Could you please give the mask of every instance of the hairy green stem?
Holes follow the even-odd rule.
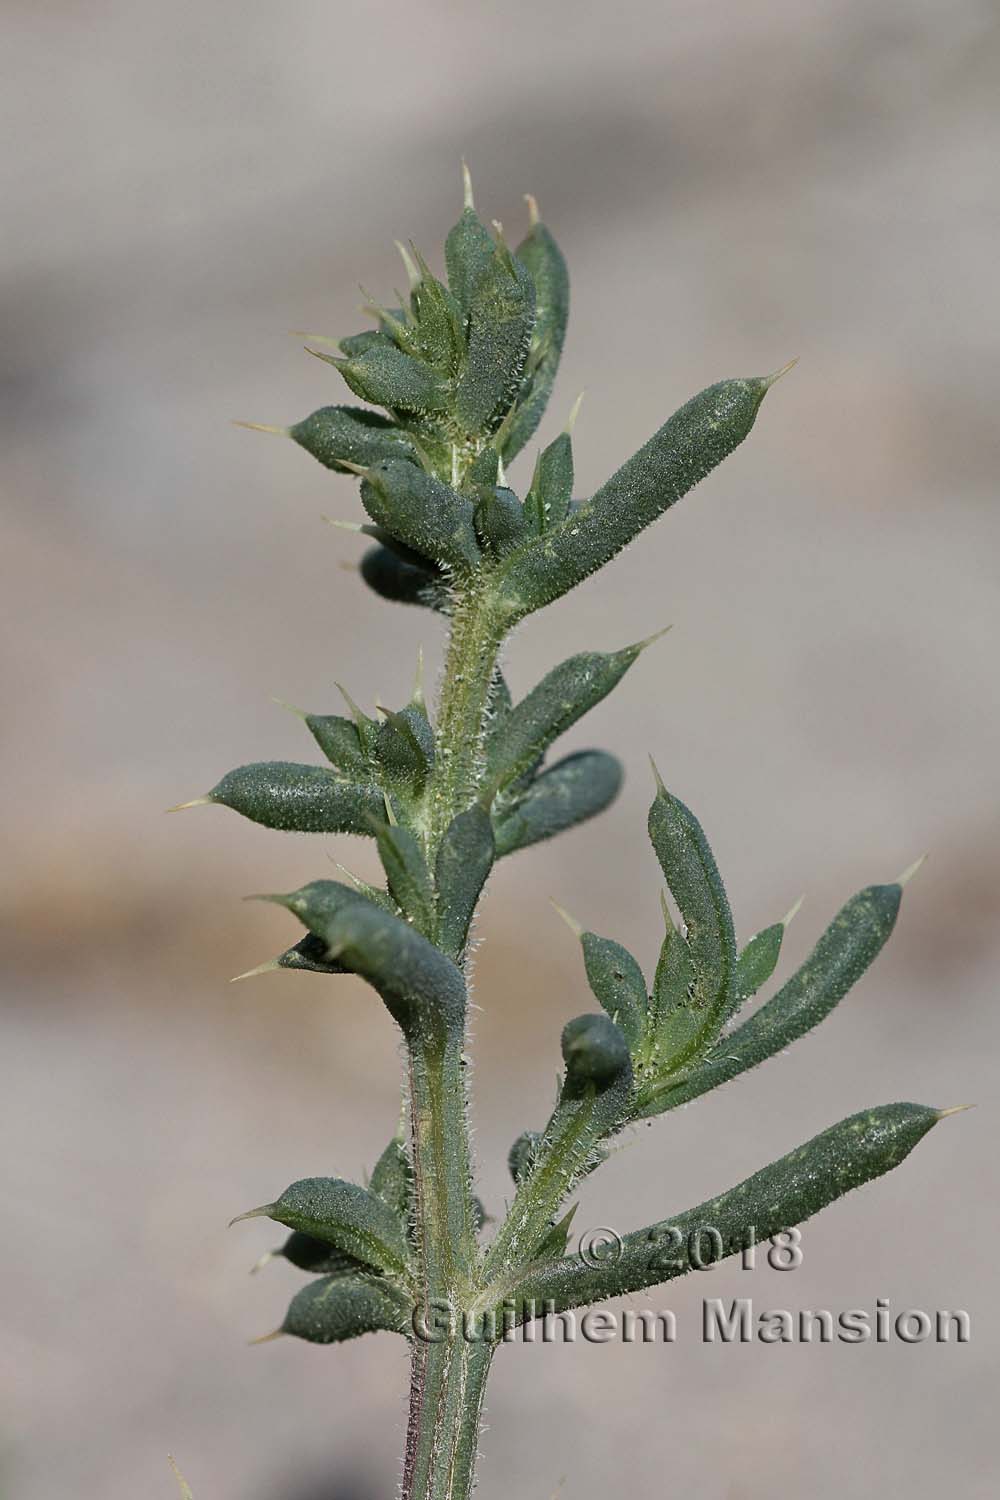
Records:
[[[466,1500],[473,1487],[485,1387],[494,1345],[467,1339],[459,1327],[438,1340],[432,1325],[427,1326],[432,1340],[418,1338],[414,1343],[411,1373],[410,1411],[400,1500]]]
[[[489,699],[500,645],[509,625],[486,580],[480,579],[467,591],[457,590],[437,716],[436,765],[428,795],[430,856],[434,855],[451,820],[474,801],[483,768],[483,748],[489,709]]]
[[[473,1218],[463,1028],[408,1038],[415,1209],[420,1259],[420,1307],[415,1310],[415,1330],[402,1500],[464,1500],[471,1492],[478,1449],[479,1421],[492,1344],[466,1341],[459,1326],[438,1342],[418,1335],[433,1330],[443,1310],[458,1316],[475,1299],[479,1257]],[[491,686],[505,623],[488,590],[480,587],[456,600],[437,715],[436,767],[429,791],[427,841],[432,859],[451,820],[473,802],[481,771]]]

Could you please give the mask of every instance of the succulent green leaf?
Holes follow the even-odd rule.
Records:
[[[369,549],[363,556],[359,568],[363,580],[378,596],[391,602],[420,606],[441,612],[447,607],[447,590],[441,572],[429,560],[425,567],[418,568],[403,562],[383,545]]]
[[[359,355],[340,359],[322,354],[318,356],[336,367],[351,390],[362,399],[390,410],[420,414],[443,411],[448,401],[448,387],[431,368],[386,340],[374,343]]]
[[[569,1240],[569,1233],[579,1205],[574,1203],[558,1222],[554,1222],[528,1255],[531,1260],[548,1260],[562,1257],[566,1252]]]
[[[356,358],[375,347],[390,348],[394,347],[393,340],[382,329],[369,329],[354,335],[346,336],[338,341],[338,346],[341,351],[350,358]]]
[[[411,292],[411,306],[416,322],[414,335],[421,357],[447,377],[457,370],[465,345],[462,309],[449,290],[434,277],[421,256],[420,261],[421,278]]]
[[[537,1158],[543,1138],[542,1133],[528,1129],[516,1138],[508,1154],[508,1167],[511,1175],[516,1185],[529,1174]]]
[[[311,972],[341,975],[348,971],[338,961],[327,959],[328,945],[311,933],[307,933],[300,941],[281,954],[276,961],[276,967]]]
[[[379,1278],[370,1276],[340,1277],[323,1277],[304,1287],[292,1300],[280,1331],[318,1344],[329,1344],[344,1341],[371,1332],[384,1330],[406,1335],[411,1327],[406,1296]]]
[[[230,808],[253,821],[273,829],[298,832],[371,834],[371,818],[378,815],[382,807],[382,795],[373,787],[351,783],[324,767],[286,762],[267,762],[242,766],[228,773],[208,795],[207,800]]]
[[[398,1216],[379,1198],[359,1185],[336,1178],[313,1177],[299,1180],[286,1189],[276,1201],[241,1217],[266,1216],[292,1229],[326,1242],[338,1250],[390,1275],[404,1275],[409,1268],[409,1249]]]
[[[649,1040],[653,1059],[658,1060],[663,1029],[668,1020],[675,1025],[678,1018],[677,1013],[688,1009],[694,989],[695,973],[693,960],[686,938],[673,924],[666,902],[663,897],[663,909],[666,922],[666,930],[655,973],[651,1001]]]
[[[500,244],[476,283],[468,309],[467,351],[464,369],[454,390],[454,413],[465,431],[474,435],[491,431],[500,423],[518,392],[530,345],[535,316],[535,290],[530,274]]]
[[[350,465],[367,467],[380,460],[394,458],[416,461],[416,452],[397,427],[380,414],[360,408],[341,406],[328,406],[319,409],[288,430],[295,442],[327,468],[340,473],[352,472]]]
[[[494,862],[495,846],[491,819],[485,809],[477,804],[456,817],[445,832],[437,855],[435,875],[438,902],[437,937],[439,946],[452,957],[459,958],[464,951],[471,922],[480,894]]]
[[[590,932],[583,932],[580,938],[588,981],[593,994],[607,1014],[619,1027],[633,1051],[644,1036],[647,1017],[647,992],[644,976],[635,958],[621,944]]]
[[[697,395],[669,419],[665,425],[583,505],[571,511],[565,521],[511,559],[505,571],[505,594],[512,613],[516,619],[555,600],[600,568],[730,454],[748,435],[770,382],[766,378],[722,381]]]
[[[778,922],[763,929],[752,937],[738,954],[735,968],[733,988],[734,1000],[737,1006],[755,995],[772,975],[778,963],[785,930],[784,923]]]
[[[275,1254],[287,1260],[298,1269],[318,1275],[345,1276],[368,1273],[371,1268],[366,1262],[335,1248],[327,1241],[300,1231],[293,1231]]]
[[[445,259],[450,289],[463,315],[467,315],[472,305],[477,286],[490,267],[495,255],[496,247],[487,229],[473,208],[467,206],[456,224],[449,233],[445,242]]]
[[[512,490],[503,486],[489,488],[483,487],[480,498],[475,506],[474,521],[477,536],[484,550],[497,557],[502,556],[518,545],[525,535],[526,527],[525,513],[519,500]]]
[[[411,920],[420,932],[433,937],[435,926],[435,894],[426,861],[420,844],[412,832],[400,825],[390,825],[383,822],[377,825],[375,835],[380,858],[386,874],[389,890],[405,916]]]
[[[505,720],[502,733],[491,746],[486,778],[492,787],[502,790],[534,766],[554,740],[611,692],[637,658],[646,643],[639,643],[613,653],[584,652],[570,658],[551,670],[534,689],[510,711]]]
[[[669,888],[679,908],[686,927],[685,945],[691,961],[692,977],[690,993],[658,1021],[658,1042],[665,1067],[677,1067],[707,1048],[715,1038],[730,1012],[736,951],[731,912],[718,869],[702,829],[692,812],[660,784],[649,813],[649,835]],[[677,937],[667,937],[671,945]]]
[[[719,1196],[681,1214],[625,1235],[619,1256],[587,1267],[575,1256],[526,1274],[516,1295],[541,1311],[547,1302],[557,1311],[645,1289],[706,1264],[707,1247],[715,1243],[715,1260],[737,1253],[755,1238],[758,1242],[797,1226],[845,1194],[897,1167],[941,1117],[941,1111],[908,1102],[883,1106],[851,1116]]]
[[[512,807],[500,809],[494,821],[497,855],[501,857],[562,832],[604,811],[620,790],[623,775],[620,761],[605,752],[592,750],[578,752],[566,757],[541,774]]]
[[[369,780],[371,774],[367,756],[361,742],[356,723],[352,719],[339,715],[325,715],[305,714],[304,721],[323,754],[338,770],[358,781]]]
[[[413,1181],[412,1165],[404,1143],[395,1136],[386,1147],[373,1168],[368,1189],[380,1199],[405,1223],[409,1222]]]
[[[536,222],[515,252],[517,260],[526,267],[534,284],[536,296],[536,317],[531,346],[519,397],[504,435],[503,450],[505,461],[511,461],[530,439],[536,430],[546,407],[557,373],[564,342],[569,313],[569,276],[564,258],[549,230],[540,222]]]
[[[496,448],[488,445],[481,450],[469,466],[466,477],[467,484],[472,488],[483,485],[492,487],[498,484],[500,455]]]
[[[404,461],[394,460],[377,464],[368,470],[361,487],[361,499],[367,512],[377,524],[420,554],[436,563],[462,570],[474,569],[482,559],[474,524],[473,503],[433,476]]]
[[[373,752],[375,758],[389,779],[417,790],[422,788],[434,764],[435,754],[434,737],[425,709],[415,704],[410,704],[397,712],[384,710],[385,719],[378,729]]]
[[[394,1019],[407,1035],[460,1031],[465,1019],[466,995],[464,980],[456,965],[404,920],[376,906],[373,902],[337,882],[319,880],[280,899],[314,934],[327,943],[328,950],[350,971],[367,980],[381,996]]]
[[[574,475],[572,440],[568,431],[564,431],[545,449],[540,453],[524,507],[532,531],[537,535],[562,524],[569,513]]]
[[[901,887],[896,883],[865,888],[848,901],[820,939],[809,958],[769,1001],[717,1043],[701,1063],[653,1093],[641,1112],[655,1115],[695,1098],[786,1049],[791,1043],[821,1022],[867,970],[883,948],[895,925],[901,898]]]

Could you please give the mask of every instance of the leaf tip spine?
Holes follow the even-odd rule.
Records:
[[[926,853],[916,860],[903,871],[896,879],[894,883],[903,888],[908,884],[917,873],[925,862],[928,857]]]
[[[779,380],[791,371],[799,362],[799,356],[795,356],[784,364],[781,368],[769,375],[761,378],[761,384],[763,385],[765,393]]]
[[[798,899],[792,906],[781,920],[780,924],[785,931],[801,909],[805,899],[805,895],[801,895]]]
[[[561,906],[554,899],[550,898],[550,903],[554,910],[566,924],[577,939],[581,941],[585,930],[581,924],[574,918]]]

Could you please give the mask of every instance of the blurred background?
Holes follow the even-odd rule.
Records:
[[[480,920],[474,1084],[476,1143],[487,1207],[502,1210],[509,1141],[545,1118],[565,1019],[591,1006],[577,950],[546,897],[653,962],[660,935],[657,870],[644,834],[649,752],[707,826],[745,938],[806,894],[781,970],[789,973],[848,894],[930,852],[886,955],[821,1032],[763,1070],[632,1137],[584,1193],[577,1226],[629,1228],[712,1195],[856,1108],[897,1098],[982,1107],[936,1130],[901,1170],[810,1223],[795,1274],[723,1266],[651,1294],[679,1320],[675,1347],[516,1347],[500,1353],[491,1390],[480,1491],[485,1500],[689,1489],[707,1497],[995,1494],[995,1313],[998,804],[996,405],[1000,24],[992,0],[571,4],[366,3],[3,3],[2,405],[5,938],[0,1485],[16,1500],[174,1495],[165,1455],[174,1451],[199,1500],[381,1500],[396,1486],[408,1369],[401,1340],[363,1339],[338,1351],[245,1341],[278,1325],[300,1275],[280,1261],[248,1280],[247,1268],[282,1236],[263,1221],[225,1232],[227,1219],[304,1175],[369,1169],[397,1122],[399,1058],[389,1018],[360,986],[288,974],[226,984],[294,939],[287,916],[239,897],[321,876],[337,857],[370,874],[370,848],[270,834],[219,808],[162,816],[248,759],[315,759],[311,740],[271,697],[335,712],[337,678],[365,705],[406,698],[419,642],[438,667],[437,622],[376,601],[352,570],[361,549],[319,517],[360,515],[354,484],[325,472],[290,444],[235,429],[230,418],[285,424],[340,396],[336,374],[304,356],[293,328],[341,335],[361,328],[359,280],[385,300],[402,275],[391,240],[412,235],[434,263],[460,205],[459,156],[469,157],[481,209],[519,239],[532,191],[572,265],[575,312],[545,439],[587,388],[576,440],[580,494],[589,493],[688,396],[713,380],[802,362],[767,400],[750,443],[614,565],[516,636],[507,665],[519,693],[563,656],[673,628],[566,745],[607,744],[626,760],[627,790],[603,819],[500,868]],[[968,1346],[709,1347],[700,1342],[701,1299],[751,1295],[756,1307],[967,1309],[973,1322]]]

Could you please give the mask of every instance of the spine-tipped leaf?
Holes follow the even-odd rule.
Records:
[[[511,461],[534,434],[545,410],[556,376],[564,343],[569,313],[569,276],[565,260],[554,238],[544,224],[536,221],[515,252],[518,261],[526,267],[534,283],[536,298],[536,319],[526,369],[518,401],[504,434],[503,450],[505,461]]]
[[[574,472],[571,435],[565,430],[539,455],[529,491],[523,504],[531,530],[537,535],[560,525],[568,514],[571,501]]]
[[[719,872],[701,826],[691,811],[660,784],[649,814],[649,835],[669,887],[686,926],[684,945],[691,964],[691,988],[658,1022],[658,1046],[665,1066],[676,1067],[705,1049],[716,1037],[730,1011],[736,950],[731,912]],[[668,944],[678,940],[679,934],[668,934]]]
[[[499,424],[518,392],[529,348],[535,317],[535,288],[530,276],[501,243],[476,284],[468,310],[468,339],[465,367],[455,389],[454,411],[464,430],[472,435],[491,431]]]
[[[636,1048],[644,1036],[647,1020],[647,992],[644,976],[635,958],[619,943],[590,932],[583,932],[580,938],[588,981],[594,995],[610,1018],[618,1025],[632,1049]]]
[[[381,460],[399,458],[416,462],[416,454],[412,446],[394,424],[381,414],[360,408],[341,406],[328,406],[319,409],[288,430],[295,442],[327,468],[340,473],[352,472],[352,466],[368,467]]]
[[[558,834],[604,811],[618,794],[622,780],[622,766],[616,758],[603,751],[580,751],[564,758],[539,776],[511,807],[499,810],[494,823],[497,855],[502,856]]]
[[[904,1102],[861,1112],[832,1127],[723,1194],[681,1214],[623,1236],[619,1255],[590,1268],[575,1256],[525,1275],[516,1295],[540,1314],[549,1306],[556,1311],[642,1290],[743,1250],[749,1244],[797,1226],[851,1190],[897,1167],[941,1117],[939,1110]]]
[[[447,385],[431,367],[386,340],[374,343],[361,354],[341,359],[319,356],[336,367],[351,390],[362,399],[390,410],[417,414],[440,412],[446,407],[448,399]]]
[[[555,600],[601,567],[709,473],[748,436],[770,381],[766,379],[727,380],[706,389],[681,408],[593,497],[532,546],[512,558],[505,576],[505,590],[512,613],[520,617]]]
[[[358,568],[364,581],[375,594],[390,602],[420,606],[440,612],[446,608],[448,600],[447,588],[440,572],[429,559],[425,567],[415,567],[404,562],[385,546],[377,546],[365,552]]]
[[[772,975],[779,960],[786,924],[780,922],[771,925],[754,935],[738,954],[734,972],[733,990],[735,1007],[751,998],[759,991]]]
[[[436,923],[435,908],[435,894],[424,854],[416,837],[407,829],[401,826],[382,823],[376,827],[375,834],[378,849],[390,892],[404,914],[426,935],[433,937]]]
[[[329,955],[369,982],[381,996],[394,1019],[408,1035],[416,1030],[453,1033],[463,1026],[466,1003],[465,981],[455,964],[405,921],[375,905],[372,901],[335,881],[316,881],[280,900],[314,933],[327,944]]]
[[[372,834],[371,820],[383,807],[381,794],[373,787],[351,783],[322,767],[288,762],[268,762],[246,765],[229,772],[208,795],[207,801],[228,807],[255,822],[273,829],[298,832]]]
[[[322,1241],[366,1264],[390,1275],[404,1275],[409,1268],[409,1249],[398,1216],[379,1198],[359,1185],[336,1178],[312,1177],[295,1182],[274,1202],[241,1217],[266,1216],[294,1230]]]
[[[392,460],[373,466],[367,473],[361,487],[361,498],[367,512],[375,522],[417,552],[436,563],[465,570],[475,567],[482,559],[474,524],[474,507],[470,501],[433,476],[404,461]]]
[[[455,817],[446,831],[437,855],[435,877],[438,904],[437,939],[440,947],[452,957],[458,958],[464,950],[471,921],[481,892],[495,859],[495,843],[490,815],[481,806],[476,805]]]
[[[408,1335],[412,1326],[406,1296],[379,1278],[362,1276],[346,1277],[333,1276],[319,1279],[306,1286],[293,1298],[280,1331],[317,1344],[337,1343],[369,1333],[383,1330]]]
[[[897,917],[902,891],[897,883],[867,887],[848,901],[820,939],[809,958],[772,999],[719,1041],[701,1063],[653,1093],[643,1113],[655,1114],[682,1104],[724,1083],[778,1053],[822,1021],[868,969],[889,938]]]
[[[570,658],[549,672],[527,696],[512,708],[505,720],[502,733],[491,747],[487,772],[488,782],[498,790],[502,790],[534,766],[554,740],[611,692],[640,654],[643,642],[613,653],[584,652]]]

